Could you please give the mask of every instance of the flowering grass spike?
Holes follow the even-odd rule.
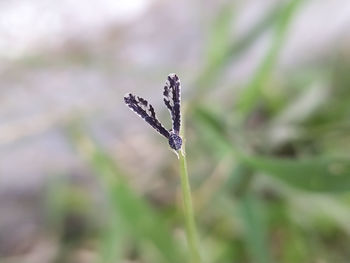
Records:
[[[154,128],[155,130],[168,139],[169,144],[172,149],[176,151],[180,150],[182,145],[182,140],[179,135],[181,122],[181,112],[180,108],[181,100],[181,88],[180,81],[176,74],[169,74],[165,85],[163,94],[164,96],[164,102],[170,112],[172,120],[172,129],[168,130],[162,125],[156,117],[155,112],[153,106],[144,99],[140,97],[134,95],[130,93],[125,96],[124,100],[127,106]]]

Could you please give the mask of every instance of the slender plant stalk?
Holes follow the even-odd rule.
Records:
[[[191,263],[201,263],[196,227],[192,202],[191,192],[188,173],[186,157],[184,153],[184,144],[183,146],[183,151],[179,151],[179,156],[180,172],[181,178],[182,194],[184,213],[185,217],[186,229],[187,239],[189,248],[190,258]]]

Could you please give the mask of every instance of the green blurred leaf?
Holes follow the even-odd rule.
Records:
[[[283,159],[262,157],[250,156],[244,156],[243,159],[245,163],[254,168],[269,175],[273,176],[286,182],[292,185],[306,190],[315,191],[337,192],[348,191],[350,190],[350,160],[348,159],[335,158],[329,159],[302,159],[298,160],[294,159]]]
[[[226,126],[224,122],[220,117],[220,116],[215,114],[211,111],[203,107],[196,107],[194,114],[194,118],[195,122],[203,127],[197,129],[201,131],[200,136],[204,142],[208,143],[208,148],[215,154],[220,158],[226,154],[232,151],[232,148],[227,137],[226,132]]]
[[[183,255],[180,247],[175,241],[161,217],[140,197],[135,194],[130,188],[126,182],[124,176],[113,160],[107,155],[96,147],[96,146],[89,138],[75,127],[70,134],[73,142],[80,154],[84,157],[95,172],[99,175],[105,187],[111,204],[120,221],[123,230],[118,232],[115,226],[110,233],[115,235],[127,233],[140,242],[151,244],[152,245],[147,247],[155,247],[162,262],[183,262]],[[119,236],[106,236],[107,240],[118,240]]]
[[[109,217],[108,222],[106,228],[102,231],[101,236],[101,244],[99,249],[100,259],[101,263],[117,262],[122,261],[123,257],[123,251],[126,247],[124,239],[127,236],[125,231],[120,217],[115,209],[111,208],[109,212]]]
[[[259,98],[262,94],[263,89],[277,60],[280,51],[283,45],[288,31],[288,27],[291,22],[298,7],[303,1],[299,0],[291,0],[284,9],[280,12],[279,17],[276,24],[275,33],[270,47],[248,86],[244,89],[237,102],[237,109],[244,114],[245,114],[252,110]]]
[[[208,42],[207,55],[208,64],[214,64],[221,63],[225,56],[229,47],[229,43],[230,43],[229,39],[231,31],[231,23],[233,15],[233,4],[229,2],[227,6],[226,4],[220,11],[215,20],[212,24],[212,26]]]
[[[214,130],[218,133],[224,134],[226,129],[224,122],[220,119],[218,115],[210,111],[205,108],[198,105],[195,112],[197,118],[201,119],[204,122],[211,126],[212,129],[216,129]]]
[[[203,126],[199,129],[203,131],[203,135],[210,136],[212,147],[219,149],[222,154],[230,153],[242,163],[245,164],[259,172],[260,171],[279,179],[293,186],[306,190],[315,191],[342,192],[350,190],[350,159],[340,158],[332,158],[288,159],[284,159],[260,156],[252,156],[247,154],[241,149],[234,145],[226,133],[224,126],[217,126],[216,122],[212,121],[216,117],[208,109],[196,112],[198,118],[196,118],[197,123]],[[202,117],[204,116],[211,116],[209,117]]]
[[[226,7],[228,10],[218,14],[214,28],[215,29],[224,24],[224,28],[215,33],[215,31],[211,31],[210,38],[215,38],[218,34],[220,38],[219,40],[213,40],[212,44],[209,45],[209,50],[218,45],[215,43],[220,43],[222,50],[219,57],[217,51],[214,52],[216,60],[212,59],[213,55],[209,56],[209,60],[205,64],[195,81],[194,86],[201,90],[201,93],[191,94],[197,96],[203,94],[203,90],[207,90],[211,85],[220,75],[225,68],[238,60],[239,57],[243,55],[246,50],[250,48],[261,35],[274,24],[279,15],[283,9],[283,4],[278,4],[270,10],[242,37],[233,42],[226,45],[223,41],[229,40],[229,31],[228,33],[230,19],[229,15],[233,8],[232,3],[228,3]],[[219,17],[224,14],[223,18]]]
[[[270,263],[272,262],[270,254],[267,243],[267,227],[261,207],[261,204],[252,194],[248,193],[241,198],[240,203],[240,209],[242,217],[244,224],[245,232],[245,236],[250,256],[253,260],[253,262],[260,263]]]

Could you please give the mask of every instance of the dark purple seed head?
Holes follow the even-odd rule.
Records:
[[[180,136],[176,134],[171,132],[169,138],[169,144],[171,148],[177,151],[177,150],[181,149],[182,144],[182,140]]]

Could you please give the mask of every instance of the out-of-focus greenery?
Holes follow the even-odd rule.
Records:
[[[229,3],[213,22],[208,38],[207,59],[188,96],[182,99],[186,105],[187,155],[192,182],[203,262],[253,262],[257,263],[280,262],[290,263],[299,262],[350,262],[350,159],[348,150],[350,146],[350,57],[342,56],[335,51],[333,61],[317,66],[279,76],[284,81],[276,81],[278,56],[288,35],[289,25],[305,1],[292,0],[280,4],[270,12],[240,39],[230,40],[230,25],[234,16],[234,8]],[[184,227],[181,217],[181,208],[174,204],[166,208],[159,209],[147,200],[142,198],[127,184],[125,172],[81,130],[75,128],[70,134],[72,143],[90,166],[107,195],[108,211],[103,229],[96,230],[101,262],[120,262],[124,259],[132,259],[136,262],[186,262],[186,245],[184,237],[178,234],[178,229]],[[238,92],[234,85],[215,90],[215,84],[250,46],[267,30],[273,31],[272,41],[250,82]],[[208,98],[213,89],[220,94],[214,101]],[[203,171],[202,163],[214,169]]]

